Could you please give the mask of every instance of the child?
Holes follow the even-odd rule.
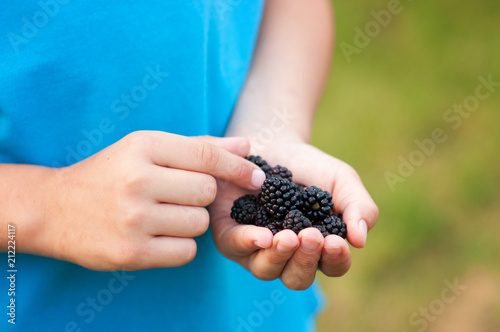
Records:
[[[115,2],[46,0],[17,2],[5,7],[0,14],[2,41],[0,48],[0,242],[5,252],[14,233],[16,257],[3,289],[10,290],[3,303],[9,306],[0,327],[20,331],[239,331],[270,330],[302,331],[312,329],[319,302],[314,280],[318,268],[328,276],[342,276],[350,267],[350,252],[346,241],[334,235],[325,238],[314,228],[305,229],[298,235],[285,230],[273,237],[268,229],[234,223],[228,216],[232,201],[246,191],[259,188],[265,178],[261,170],[241,157],[256,152],[272,163],[281,163],[293,170],[295,181],[332,191],[337,210],[343,214],[348,227],[348,241],[355,247],[364,247],[367,230],[374,226],[379,213],[353,168],[307,144],[313,117],[328,70],[332,37],[332,23],[328,1],[255,1],[185,1]],[[6,263],[11,253],[0,256]]]

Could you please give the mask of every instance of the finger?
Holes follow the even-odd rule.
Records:
[[[176,169],[167,169],[153,165],[149,171],[150,178],[155,180],[148,186],[148,193],[149,197],[157,202],[183,205],[198,206],[206,206],[212,203],[216,196],[217,192],[217,184],[215,179],[211,176],[207,174]]]
[[[299,246],[299,241],[297,236],[292,230],[285,230],[276,234],[273,239],[272,248],[260,250],[251,257],[249,261],[249,270],[258,278],[262,280],[274,280],[280,276],[286,264]]]
[[[328,235],[325,239],[321,257],[319,265],[320,270],[326,275],[330,277],[339,277],[345,274],[349,269],[351,265],[351,254],[348,246],[345,240],[340,237],[336,235]]]
[[[235,258],[248,256],[256,251],[260,249],[266,249],[271,247],[273,242],[273,236],[270,230],[266,228],[250,225],[243,225],[237,224],[233,219],[227,219],[224,221],[220,220],[212,224],[214,229],[213,233],[216,237],[216,241],[218,249],[227,256]],[[232,224],[229,226],[223,226],[228,223]]]
[[[211,232],[218,250],[226,257],[236,260],[245,267],[248,267],[248,256],[260,249],[265,249],[270,248],[273,242],[273,235],[267,228],[250,225],[243,225],[236,223],[236,221],[230,218],[230,213],[235,197],[240,197],[246,192],[230,184],[223,190],[219,194],[215,203],[209,207]],[[221,185],[221,180],[216,182]]]
[[[184,238],[161,236],[155,236],[149,240],[143,254],[136,262],[137,269],[146,269],[170,267],[175,267],[185,265],[194,259],[197,249],[196,242],[191,238]]]
[[[155,149],[151,151],[151,157],[153,162],[158,165],[167,167],[204,173],[209,174],[221,180],[229,182],[243,188],[254,190],[260,188],[265,179],[265,174],[259,167],[244,159],[212,144],[203,141],[198,139],[160,132],[151,132],[152,138],[155,142],[153,145]]]
[[[196,138],[206,142],[217,146],[229,152],[237,155],[241,157],[245,157],[249,155],[250,151],[250,143],[248,139],[244,137],[224,137],[202,136],[198,136],[194,138]]]
[[[379,212],[377,207],[365,188],[358,174],[349,166],[340,166],[336,175],[332,196],[335,197],[335,210],[343,215],[343,220],[347,226],[347,235],[349,242],[355,247],[360,248],[365,247],[368,230],[374,226],[378,218]]]
[[[298,238],[299,236],[300,245],[285,267],[281,277],[282,282],[289,288],[293,290],[303,290],[311,286],[314,281],[323,246],[324,239],[320,232],[315,228],[306,228],[299,233]]]
[[[377,222],[379,212],[377,207],[368,193],[356,171],[346,163],[315,148],[316,153],[315,160],[317,165],[324,165],[312,171],[307,163],[304,163],[299,154],[294,154],[290,160],[290,169],[294,169],[294,180],[305,185],[315,185],[331,192],[333,197],[336,212],[343,213],[343,219],[347,226],[348,241],[354,246],[359,248],[364,247],[368,230],[372,228]]]
[[[209,224],[209,215],[207,210],[202,207],[195,207],[161,203],[159,204],[155,204],[150,210],[151,215],[145,223],[144,221],[144,228],[147,233],[154,236],[165,235],[179,237],[194,237],[199,236],[207,231]]]

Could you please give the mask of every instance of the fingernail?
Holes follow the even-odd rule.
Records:
[[[359,226],[360,232],[362,236],[364,244],[366,244],[367,238],[367,223],[363,219],[359,221]]]
[[[278,242],[277,247],[277,251],[282,254],[287,254],[293,251],[294,250],[294,246],[291,247],[287,245],[280,242]]]
[[[336,246],[332,247],[327,247],[325,246],[326,253],[332,258],[337,257],[341,252],[341,247]]]
[[[311,253],[315,252],[318,247],[320,243],[318,242],[307,240],[303,240],[301,244],[302,246],[303,251],[307,253]]]
[[[253,171],[251,179],[251,185],[255,188],[253,189],[257,189],[261,188],[262,185],[266,178],[265,173],[261,170],[259,169],[258,171],[257,169]]]
[[[264,249],[264,246],[259,243],[260,242],[256,240],[256,241],[253,242],[255,246],[256,246],[260,248]]]

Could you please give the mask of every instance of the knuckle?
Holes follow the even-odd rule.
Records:
[[[122,185],[125,191],[129,193],[135,194],[144,193],[146,189],[150,184],[150,178],[145,174],[141,173],[134,170],[129,170],[123,175]]]
[[[145,132],[141,131],[136,131],[127,135],[125,138],[126,143],[131,147],[143,146],[147,139],[147,135]]]
[[[317,269],[318,261],[318,260],[313,257],[309,256],[305,256],[305,257],[298,256],[295,260],[295,266],[296,264],[298,270],[306,272],[310,271],[314,271]]]
[[[267,261],[269,265],[274,266],[278,266],[282,265],[284,266],[287,260],[287,259],[278,255],[269,255],[269,257],[267,257]]]
[[[142,209],[135,207],[128,207],[124,209],[123,223],[126,229],[129,230],[135,230],[143,223],[146,218],[146,214],[145,213]]]
[[[235,167],[230,174],[231,174],[238,179],[250,178],[251,173],[251,169],[246,165],[245,164],[241,164],[236,166]]]
[[[215,179],[211,176],[207,176],[201,188],[202,188],[202,192],[200,196],[200,204],[203,205],[208,205],[212,203],[215,199],[217,194],[217,183]]]
[[[132,151],[143,151],[152,147],[158,144],[156,137],[151,133],[147,131],[136,131],[127,135],[124,140],[127,146],[127,150]]]
[[[238,225],[242,230],[240,234],[233,233],[228,237],[228,241],[229,249],[231,253],[237,256],[243,256],[248,255],[246,248],[251,246],[250,242],[248,239],[248,233],[251,227],[255,227],[257,226],[245,225]]]
[[[212,171],[216,169],[218,164],[219,164],[220,158],[220,154],[219,154],[217,149],[214,145],[207,143],[204,142],[199,149],[199,159],[201,163],[202,168],[208,171]]]
[[[196,212],[195,215],[194,225],[196,225],[195,229],[194,236],[198,236],[204,233],[208,230],[209,224],[209,215],[208,211],[204,208],[199,208],[199,212]]]

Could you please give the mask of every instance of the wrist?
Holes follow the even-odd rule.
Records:
[[[289,91],[283,91],[264,86],[264,82],[255,83],[256,78],[249,78],[239,98],[226,132],[226,136],[241,136],[246,137],[253,141],[259,141],[261,145],[270,142],[280,141],[287,142],[309,142],[311,133],[311,129],[314,116],[314,109],[303,100],[299,94],[294,94]]]
[[[43,224],[45,218],[46,212],[45,202],[50,199],[47,194],[46,184],[53,173],[53,169],[37,166],[30,165],[0,164],[0,195],[2,199],[0,203],[0,218],[1,224],[0,237],[1,250],[6,250],[7,229],[15,229],[16,236],[15,241],[17,252],[40,254],[44,254],[39,252],[42,247],[40,239],[45,234]]]
[[[304,124],[304,120],[297,116],[297,112],[292,112],[287,108],[275,108],[270,110],[263,116],[253,113],[249,110],[245,112],[240,109],[235,113],[227,129],[225,136],[234,136],[245,137],[249,139],[253,149],[264,149],[276,144],[289,143],[308,143],[310,140],[310,130],[309,123]],[[237,116],[243,114],[245,116]]]
[[[37,167],[32,177],[27,185],[30,189],[25,190],[28,196],[25,202],[26,208],[21,220],[23,232],[19,238],[20,250],[25,253],[33,254],[41,256],[53,257],[52,252],[53,241],[50,240],[50,236],[54,231],[50,226],[56,214],[57,191],[55,185],[58,179],[59,169],[41,167]]]

